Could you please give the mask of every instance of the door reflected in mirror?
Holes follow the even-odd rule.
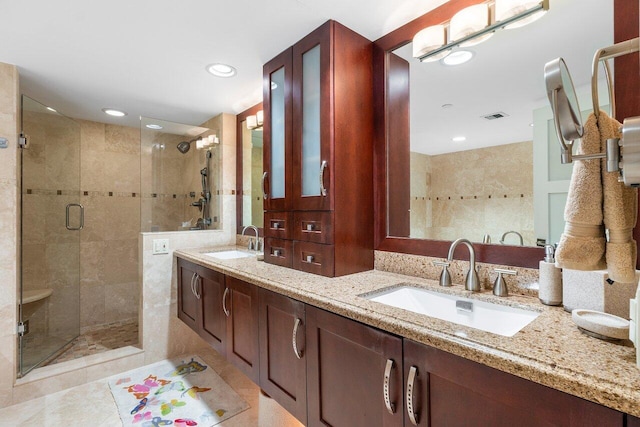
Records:
[[[591,61],[596,50],[613,44],[613,1],[568,1],[553,3],[549,11],[540,20],[521,28],[497,31],[487,42],[464,48],[472,53],[471,61],[455,66],[447,66],[443,61],[421,62],[413,57],[411,42],[389,52],[386,59],[387,181],[387,236],[448,240],[464,237],[476,242],[530,246],[557,242],[564,227],[563,213],[572,165],[560,165],[560,146],[556,136],[543,78],[544,63],[558,57],[564,57],[571,70],[581,106],[590,106]],[[574,25],[577,9],[580,16],[580,25]],[[600,99],[607,100],[606,89],[602,89]],[[606,88],[603,75],[599,87]]]
[[[263,171],[263,134],[262,127],[251,129],[247,128],[246,120],[241,122],[242,134],[242,169],[243,173],[242,178],[242,226],[253,225],[259,228],[263,228],[263,196],[261,183]]]

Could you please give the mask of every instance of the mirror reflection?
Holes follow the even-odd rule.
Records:
[[[242,135],[242,165],[243,173],[242,181],[243,185],[242,190],[242,226],[254,225],[259,228],[263,228],[263,196],[261,184],[263,165],[263,132],[261,126],[253,125],[247,126],[247,122],[253,120],[249,118],[241,123]]]
[[[486,42],[469,47],[456,47],[453,52],[468,51],[471,59],[462,64],[448,65],[442,60],[422,63],[413,58],[411,42],[393,51],[387,60],[388,120],[388,236],[449,240],[464,237],[476,242],[531,246],[558,241],[564,225],[563,212],[572,164],[562,165],[543,78],[544,63],[562,56],[570,67],[584,116],[589,113],[590,95],[591,62],[595,50],[613,44],[613,2],[595,0],[552,2],[549,11],[539,20],[521,28],[497,30]],[[606,85],[602,77],[600,99],[607,100]],[[579,7],[580,25],[572,25]]]

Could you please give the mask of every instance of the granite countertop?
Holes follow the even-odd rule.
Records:
[[[219,261],[202,253],[230,249],[217,247],[207,249],[175,250],[177,256],[306,303],[407,338],[600,404],[636,416],[640,416],[640,371],[635,364],[635,349],[629,341],[618,344],[595,339],[580,332],[571,319],[571,315],[559,307],[543,306],[535,297],[514,295],[506,298],[494,297],[490,291],[475,293],[467,292],[461,284],[446,289],[438,286],[437,281],[375,270],[334,278],[327,278],[269,264],[257,260],[253,257]],[[404,283],[475,299],[530,309],[541,313],[536,319],[512,337],[506,337],[459,325],[367,300],[360,295]]]

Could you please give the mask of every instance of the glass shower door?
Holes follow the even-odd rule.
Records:
[[[80,124],[23,95],[22,100],[22,131],[27,137],[27,146],[21,150],[21,243],[20,323],[24,325],[25,333],[19,337],[19,377],[56,357],[80,332],[80,230],[83,225],[83,208],[80,203]]]

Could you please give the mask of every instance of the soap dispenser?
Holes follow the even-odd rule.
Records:
[[[539,266],[539,290],[538,294],[541,302],[546,305],[556,306],[562,304],[562,296],[563,292],[562,287],[562,272],[560,268],[556,267],[555,262],[555,249],[553,245],[547,244],[545,247],[545,255],[544,260],[540,261]]]

